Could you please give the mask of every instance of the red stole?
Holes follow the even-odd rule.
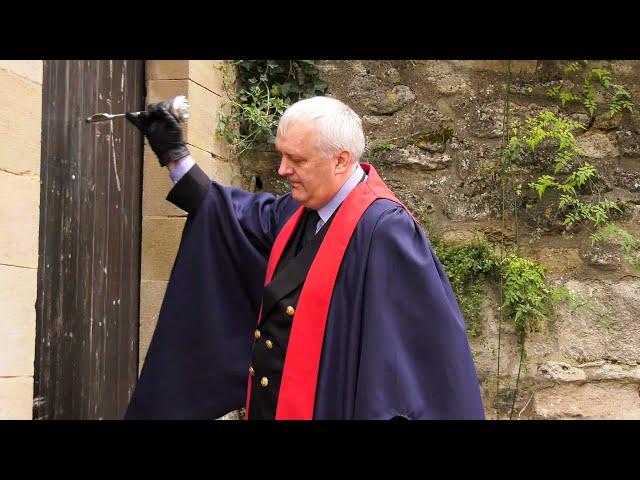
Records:
[[[328,312],[338,271],[350,239],[360,219],[366,210],[376,199],[383,198],[402,204],[382,180],[371,164],[360,164],[368,175],[365,182],[359,183],[349,194],[336,214],[309,270],[299,298],[290,334],[277,404],[276,419],[294,419],[309,420],[313,418],[318,373]],[[296,229],[303,215],[304,207],[301,206],[286,223],[274,242],[268,263],[265,284],[269,284],[286,245]],[[251,377],[249,377],[245,418],[249,419],[251,387]]]

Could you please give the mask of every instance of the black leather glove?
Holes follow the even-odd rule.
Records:
[[[135,113],[127,113],[126,118],[138,128],[146,137],[152,149],[158,158],[161,166],[166,166],[168,162],[176,161],[190,154],[185,144],[182,130],[174,116],[168,110],[167,105],[163,102],[150,104],[145,111],[139,114]]]

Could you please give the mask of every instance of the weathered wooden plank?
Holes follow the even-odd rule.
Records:
[[[137,378],[140,254],[140,228],[142,153],[141,135],[123,119],[114,123],[86,124],[83,119],[96,112],[118,112],[141,109],[143,105],[143,61],[101,61],[45,61],[43,97],[42,177],[37,313],[37,331],[34,418],[121,418]]]

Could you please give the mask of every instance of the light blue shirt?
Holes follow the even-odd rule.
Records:
[[[353,172],[333,198],[325,205],[317,210],[320,218],[316,226],[316,234],[333,214],[339,206],[353,189],[357,186],[365,171],[358,164]],[[177,183],[180,179],[185,174],[192,168],[195,162],[190,155],[178,160],[174,169],[169,172],[170,176],[174,183]]]
[[[358,163],[352,175],[348,178],[340,189],[332,199],[324,206],[317,210],[320,218],[316,226],[316,234],[333,214],[339,206],[353,189],[357,186],[364,173],[364,171]]]
[[[174,169],[169,172],[171,178],[174,184],[178,182],[192,167],[195,163],[195,162],[190,155],[177,160]]]

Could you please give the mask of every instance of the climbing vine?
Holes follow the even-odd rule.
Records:
[[[559,85],[555,85],[547,90],[547,95],[551,98],[558,100],[563,108],[575,103],[582,105],[591,117],[591,125],[597,114],[607,113],[610,118],[624,111],[633,112],[634,106],[630,92],[623,86],[612,83],[612,74],[608,69],[592,67],[587,61],[573,61],[564,70],[569,78],[562,80]]]
[[[554,161],[553,175],[545,174],[529,184],[541,200],[548,189],[558,192],[557,211],[564,216],[563,223],[566,232],[579,225],[589,227],[592,245],[602,242],[608,242],[615,238],[622,242],[620,248],[626,260],[634,267],[639,267],[639,242],[626,230],[612,223],[615,215],[623,213],[624,205],[618,202],[602,198],[596,165],[578,159],[585,154],[577,145],[573,132],[588,128],[580,123],[564,119],[548,111],[526,120],[524,128],[515,123],[514,134],[510,139],[507,152],[510,161],[518,162],[542,145],[548,145],[558,149]],[[634,112],[634,104],[628,91],[623,87],[612,83],[611,72],[602,68],[588,68],[585,62],[573,62],[564,70],[570,73],[585,69],[582,95],[562,90],[561,86],[554,87],[547,92],[550,97],[558,99],[563,107],[570,101],[580,102],[592,117],[591,125],[597,112],[611,118],[625,111]]]
[[[320,73],[314,60],[235,60],[222,65],[223,85],[228,101],[220,113],[217,131],[218,136],[234,147],[235,155],[239,157],[258,146],[274,145],[277,126],[280,118],[289,105],[301,99],[322,94],[326,91],[327,85],[320,77]]]
[[[543,143],[553,144],[557,148],[553,175],[542,175],[536,181],[529,183],[541,200],[548,189],[555,190],[559,195],[558,209],[564,216],[563,226],[568,229],[578,224],[589,223],[596,228],[609,222],[611,214],[617,212],[623,213],[619,203],[607,199],[596,201],[581,200],[579,193],[596,193],[597,170],[595,166],[586,161],[579,162],[579,165],[575,165],[575,160],[585,153],[575,145],[576,141],[572,132],[583,127],[580,123],[563,119],[548,111],[526,120],[524,130],[518,134],[518,125],[514,129],[515,134],[510,139],[507,153],[511,162],[520,162],[525,155],[533,153]]]
[[[561,292],[548,286],[546,282],[546,268],[533,260],[522,257],[513,248],[505,255],[498,254],[495,247],[492,243],[477,236],[467,245],[452,245],[445,243],[439,236],[433,236],[431,243],[446,272],[458,300],[467,325],[468,333],[472,336],[479,335],[483,284],[490,279],[494,284],[500,282],[500,291],[502,295],[501,307],[513,322],[520,337],[528,333],[540,330],[542,320],[553,320],[553,308],[557,299],[561,297]]]
[[[614,82],[612,73],[607,69],[594,67],[585,62],[572,62],[564,69],[567,77],[546,91],[547,97],[558,102],[563,111],[559,114],[547,111],[525,119],[522,123],[510,121],[510,100],[511,62],[509,62],[505,92],[501,155],[493,170],[498,174],[501,205],[502,232],[506,231],[506,220],[513,222],[515,242],[506,242],[504,236],[495,244],[476,236],[469,245],[450,245],[437,236],[431,236],[431,242],[448,275],[466,321],[470,336],[479,336],[484,285],[488,279],[499,294],[496,393],[496,402],[500,396],[500,353],[503,321],[511,322],[515,328],[520,348],[520,361],[514,389],[508,388],[512,418],[517,397],[522,368],[526,358],[525,344],[529,334],[541,330],[545,321],[554,321],[557,302],[567,302],[572,311],[593,311],[600,319],[602,328],[610,328],[612,321],[604,310],[597,310],[591,298],[570,293],[566,288],[554,288],[548,283],[546,267],[520,254],[520,220],[523,191],[528,185],[536,199],[554,202],[550,208],[560,217],[565,234],[575,232],[584,227],[588,228],[592,245],[616,240],[629,263],[640,269],[640,241],[614,222],[626,209],[622,202],[604,198],[597,165],[585,160],[585,152],[578,147],[575,136],[592,127],[597,118],[614,120],[625,114],[635,112],[632,96],[625,87]],[[219,119],[218,134],[235,147],[238,157],[257,146],[273,144],[278,120],[287,106],[298,99],[325,93],[327,85],[321,80],[314,61],[239,60],[231,63],[236,75],[235,84],[226,70],[225,82],[230,108]],[[434,142],[447,143],[451,138],[451,130],[434,131],[381,140],[368,148],[368,160],[375,164],[398,149],[411,145],[426,149]],[[523,185],[515,180],[514,166],[529,164],[544,170]],[[588,114],[588,123],[574,121],[566,113],[580,109]],[[540,162],[540,152],[552,152],[550,163]],[[539,240],[542,230],[538,228],[533,236]]]
[[[435,236],[430,239],[432,245],[447,274],[466,321],[468,334],[476,337],[480,332],[481,305],[484,297],[482,290],[485,279],[494,277],[499,274],[500,259],[495,255],[493,247],[489,242],[476,236],[470,244],[462,246],[446,244],[440,237]]]
[[[590,115],[589,127],[547,111],[526,119],[524,125],[514,122],[511,137],[507,133],[509,121],[511,62],[509,62],[508,75],[505,91],[502,154],[498,167],[502,188],[502,219],[504,228],[507,203],[511,203],[516,236],[515,251],[502,258],[500,263],[503,267],[500,283],[501,308],[500,319],[505,311],[515,324],[520,344],[520,362],[512,399],[510,419],[513,415],[521,372],[525,357],[525,344],[528,333],[537,330],[540,320],[555,318],[554,307],[560,301],[567,301],[574,308],[587,308],[606,321],[603,325],[606,329],[610,324],[608,314],[595,308],[592,299],[572,294],[566,289],[552,289],[545,280],[545,268],[532,260],[519,257],[518,197],[522,196],[521,187],[515,183],[511,167],[516,163],[535,163],[533,155],[542,145],[555,151],[552,174],[544,174],[529,184],[540,200],[550,189],[557,193],[557,210],[563,217],[565,232],[579,225],[587,225],[593,229],[591,235],[592,244],[617,236],[622,239],[622,248],[629,262],[638,266],[631,252],[638,247],[638,241],[624,229],[611,223],[612,216],[623,211],[622,205],[618,202],[602,198],[598,184],[598,172],[595,165],[580,159],[585,154],[576,144],[574,132],[590,128],[596,115],[602,113],[602,103],[609,105],[606,114],[610,118],[624,111],[633,111],[633,103],[627,90],[611,82],[611,73],[604,69],[589,68],[584,75],[581,94],[562,89],[564,84],[549,89],[548,96],[558,100],[563,108],[570,102],[580,102]],[[498,327],[498,370],[496,384],[496,401],[499,397],[501,325]],[[577,72],[586,65],[574,61],[565,70],[570,73]],[[503,238],[501,251],[505,251]]]

